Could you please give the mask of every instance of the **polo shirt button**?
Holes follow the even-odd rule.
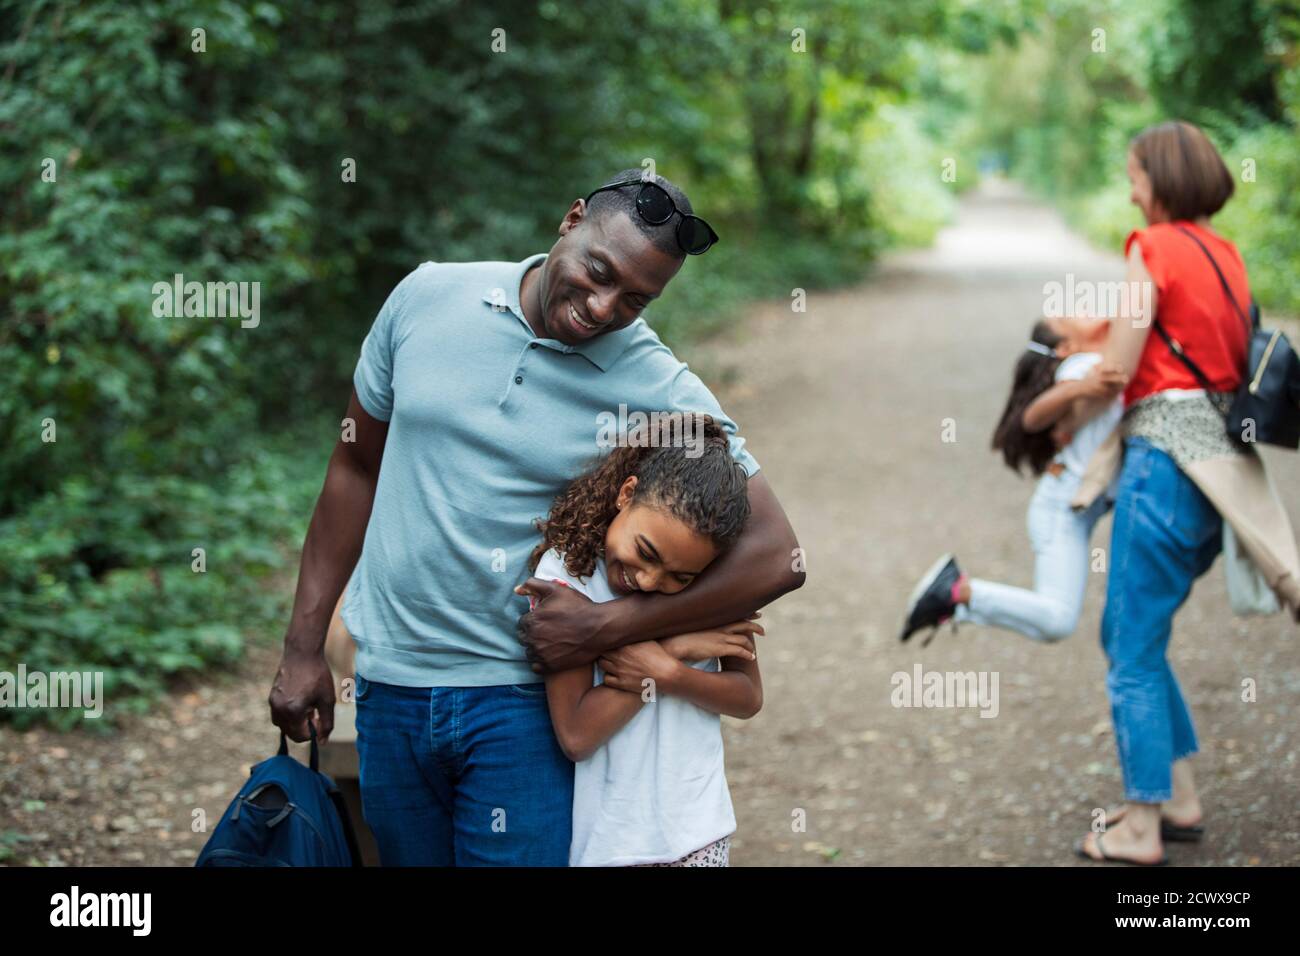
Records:
[[[524,380],[522,375],[517,375],[514,380],[516,384],[522,384]]]
[[[539,347],[537,343],[530,343],[530,349],[536,349]]]

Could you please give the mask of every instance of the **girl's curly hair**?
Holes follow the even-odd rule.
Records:
[[[544,554],[553,547],[563,556],[566,569],[577,577],[591,576],[598,560],[604,554],[606,531],[618,512],[616,505],[619,490],[630,475],[638,478],[631,502],[661,509],[682,521],[694,532],[708,536],[720,552],[728,550],[741,535],[750,513],[745,470],[731,456],[726,433],[711,416],[701,413],[661,412],[647,415],[647,428],[631,430],[625,440],[581,475],[571,480],[554,502],[547,518],[535,522],[543,537],[531,555],[529,567],[533,571]]]

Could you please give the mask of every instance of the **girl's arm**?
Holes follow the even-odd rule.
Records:
[[[705,672],[682,663],[682,672],[678,680],[674,681],[667,692],[685,699],[707,711],[747,720],[758,713],[763,703],[761,679],[757,661],[738,657],[723,657],[721,661],[721,672]]]
[[[722,657],[722,672],[705,672],[673,657],[657,641],[646,641],[616,649],[598,660],[604,675],[605,685],[640,694],[646,680],[652,681],[655,694],[681,697],[710,712],[746,719],[755,715],[762,706],[762,692],[757,663],[748,653]]]
[[[616,732],[635,716],[643,704],[639,691],[632,693],[604,684],[594,687],[592,665],[584,665],[547,676],[545,681],[548,705],[556,738],[567,757],[575,762],[587,759]]]
[[[1027,406],[1022,415],[1022,426],[1026,432],[1033,433],[1044,431],[1054,425],[1070,411],[1076,400],[1085,397],[1085,380],[1067,380],[1055,384],[1044,391]]]
[[[1046,390],[1027,406],[1022,416],[1022,425],[1027,432],[1040,432],[1060,423],[1071,434],[1091,418],[1100,413],[1127,383],[1127,375],[1099,363],[1085,378],[1060,382]]]
[[[545,679],[548,707],[557,741],[568,758],[575,762],[587,759],[638,712],[643,702],[640,696],[593,683],[593,669],[591,665],[581,666],[550,674]],[[565,573],[562,565],[554,562],[549,554],[542,558],[534,573],[541,575],[556,575]],[[560,577],[552,577],[553,582],[569,587],[574,586]],[[530,608],[536,605],[535,598],[530,595]]]

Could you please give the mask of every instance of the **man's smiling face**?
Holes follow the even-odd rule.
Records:
[[[626,213],[616,210],[589,215],[584,200],[576,200],[561,223],[559,239],[550,252],[539,275],[540,335],[573,345],[632,324],[651,300],[656,299],[681,267],[684,259],[659,250],[637,227]]]

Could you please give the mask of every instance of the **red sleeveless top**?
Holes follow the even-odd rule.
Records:
[[[1204,244],[1217,263],[1243,312],[1249,317],[1250,293],[1245,266],[1234,244],[1211,231],[1186,221],[1154,224],[1131,233],[1125,244],[1126,257],[1135,241],[1139,244],[1145,265],[1151,275],[1158,294],[1156,318],[1212,383],[1215,391],[1234,391],[1241,385],[1249,338],[1247,325],[1227,297],[1211,263],[1199,246],[1178,228],[1186,228]],[[1176,357],[1153,328],[1147,340],[1136,371],[1123,395],[1127,406],[1148,395],[1171,389],[1197,389],[1202,387],[1190,370]]]

